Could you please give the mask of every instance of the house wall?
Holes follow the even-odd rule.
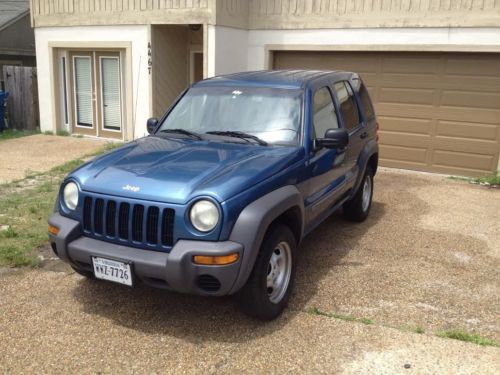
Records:
[[[305,29],[328,28],[412,27],[449,27],[498,26],[500,18],[500,2],[493,0],[287,0],[254,0],[250,2],[249,17],[249,29]]]
[[[496,0],[251,0],[167,0],[157,1],[135,0],[31,0],[32,26],[48,26],[128,24],[187,24],[192,23],[218,25],[249,29],[298,29],[396,27],[485,27],[498,26],[500,17],[500,2]]]
[[[122,69],[126,72],[124,85],[126,101],[126,139],[137,138],[146,134],[146,122],[150,115],[150,76],[148,70],[148,43],[150,39],[149,27],[145,25],[141,26],[92,26],[70,27],[40,27],[35,29],[37,60],[38,71],[43,73],[38,74],[38,81],[40,116],[40,126],[42,131],[55,131],[57,123],[57,114],[59,110],[58,91],[55,87],[58,81],[58,72],[54,63],[55,48],[85,49],[108,48],[106,49],[125,48],[129,55],[122,59]]]
[[[231,27],[215,26],[213,38],[214,38],[214,66],[215,68],[212,75],[216,75],[227,74],[247,70],[248,48],[248,31]]]
[[[52,26],[93,25],[110,25],[127,24],[131,25],[144,24],[201,24],[211,22],[216,12],[211,11],[215,8],[215,0],[168,0],[156,1],[134,0],[61,0],[57,1],[51,0],[30,0],[31,4],[32,23],[33,27]]]

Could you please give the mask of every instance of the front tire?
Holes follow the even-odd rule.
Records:
[[[345,217],[352,221],[361,222],[365,220],[368,216],[371,207],[373,194],[373,171],[371,167],[367,165],[364,177],[358,190],[352,199],[347,202],[343,205],[343,212]]]
[[[286,225],[278,224],[270,228],[264,239],[251,274],[246,284],[238,294],[237,298],[241,309],[247,314],[262,320],[272,320],[279,316],[286,306],[290,297],[296,270],[296,259],[297,245],[295,237],[290,229]]]

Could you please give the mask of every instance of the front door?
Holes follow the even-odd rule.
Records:
[[[72,131],[76,134],[90,135],[109,138],[123,138],[122,95],[120,52],[75,51],[70,53],[70,68],[72,97]]]
[[[335,149],[321,148],[317,149],[314,145],[308,167],[309,186],[306,199],[306,217],[308,224],[305,231],[307,232],[324,219],[324,216],[329,214],[330,210],[341,197],[344,190],[345,180],[344,175],[346,170],[344,161],[345,153]],[[339,122],[329,86],[324,86],[317,89],[314,93],[312,99],[312,104],[313,114],[312,118],[313,134],[313,139],[319,138],[323,138],[327,130],[339,128]]]

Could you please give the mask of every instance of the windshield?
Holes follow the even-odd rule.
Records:
[[[168,129],[182,129],[201,134],[209,132],[228,131],[244,132],[255,136],[270,144],[297,145],[300,139],[300,119],[302,94],[300,90],[265,88],[206,87],[202,88],[191,88],[184,96],[170,113],[159,128],[159,132]]]

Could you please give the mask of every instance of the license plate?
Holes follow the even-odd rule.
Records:
[[[93,262],[94,274],[96,278],[110,281],[126,285],[131,286],[133,285],[132,280],[132,276],[130,264],[125,263],[113,260],[106,259],[97,257],[92,257]]]

